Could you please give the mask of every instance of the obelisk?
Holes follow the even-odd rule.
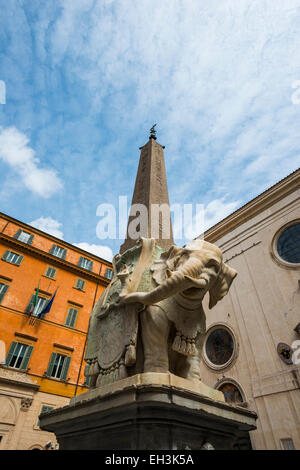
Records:
[[[137,238],[131,238],[132,229],[137,228],[136,232],[139,232],[140,237],[151,238],[155,238],[158,245],[162,248],[167,249],[174,243],[173,236],[166,173],[164,157],[164,147],[156,141],[155,125],[151,128],[149,140],[145,145],[140,148],[141,152],[132,201],[131,206],[131,214],[128,221],[126,237],[124,242],[119,249],[121,254],[136,244]],[[137,204],[144,206],[145,212],[132,215],[132,211]],[[137,222],[137,227],[134,225],[138,215],[142,217],[146,214],[142,223]]]

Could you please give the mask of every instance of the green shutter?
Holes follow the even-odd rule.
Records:
[[[25,354],[21,364],[20,369],[25,370],[27,369],[30,358],[33,350],[33,346],[27,346]]]
[[[65,325],[67,326],[74,327],[74,326],[76,319],[78,311],[77,310],[73,308],[69,308],[69,309]]]
[[[89,264],[89,270],[92,271],[93,269],[93,261],[90,261]]]
[[[67,249],[65,249],[63,250],[62,259],[65,260],[67,251]]]
[[[4,285],[4,287],[1,292],[0,295],[0,305],[9,287],[9,285]]]
[[[51,355],[48,367],[46,373],[46,375],[50,377],[52,373],[54,366],[57,354],[53,352]]]
[[[78,266],[82,267],[80,266],[82,266],[82,262],[84,258],[83,258],[81,255],[78,263]]]
[[[10,250],[6,250],[2,257],[3,260],[6,260],[10,252]]]
[[[30,245],[31,245],[34,237],[34,235],[30,235],[30,236],[27,243]]]
[[[72,357],[66,356],[65,356],[60,379],[62,380],[66,380],[70,364],[71,358]]]
[[[15,264],[19,266],[21,263],[24,257],[25,256],[20,255],[19,256]]]
[[[9,364],[11,360],[16,347],[18,343],[14,341],[13,341],[6,356],[5,365],[9,366]]]
[[[50,254],[53,254],[55,249],[55,246],[57,246],[53,244],[50,250]]]
[[[29,313],[31,308],[33,304],[33,300],[35,296],[34,293],[31,297],[30,301],[26,308],[25,312]]]
[[[23,230],[19,229],[18,230],[14,236],[15,239],[18,239],[22,231]]]

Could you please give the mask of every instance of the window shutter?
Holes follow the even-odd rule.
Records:
[[[19,266],[21,263],[24,257],[25,256],[20,255],[19,256],[15,264]]]
[[[62,257],[61,258],[65,260],[67,251],[67,249],[63,249]]]
[[[89,264],[89,268],[88,268],[91,272],[93,269],[93,261],[90,261]]]
[[[10,250],[6,250],[2,257],[3,260],[6,260],[10,252]]]
[[[81,267],[83,262],[83,258],[84,259],[81,255],[78,263],[78,267],[79,265]]]
[[[72,357],[66,356],[65,355],[64,363],[62,368],[61,377],[59,377],[63,380],[66,380],[70,364],[71,358]]]
[[[0,303],[1,303],[9,287],[9,285],[4,285],[4,286],[0,294]]]
[[[33,346],[28,346],[26,349],[26,351],[20,367],[20,369],[25,370],[27,369],[30,358],[33,350]]]
[[[12,342],[7,354],[5,362],[5,365],[9,366],[9,364],[11,360],[15,349],[18,343],[14,341]]]
[[[53,369],[56,359],[57,354],[56,353],[52,353],[50,359],[48,367],[46,373],[46,375],[50,377],[52,373]]]
[[[69,308],[69,312],[68,313],[66,322],[66,326],[74,327],[78,311],[77,310],[73,308]]]
[[[50,254],[53,254],[55,249],[55,245],[53,244],[50,250]]]
[[[35,296],[34,293],[31,297],[30,301],[26,308],[25,312],[29,313],[31,308],[33,304],[33,300]]]
[[[18,229],[14,236],[15,239],[18,239],[22,231],[21,229]]]
[[[34,237],[34,235],[30,235],[30,236],[27,243],[30,245],[31,245]]]
[[[85,281],[81,279],[77,279],[76,285],[76,289],[77,288],[81,290],[83,290],[85,285]]]

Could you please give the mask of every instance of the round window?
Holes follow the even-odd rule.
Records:
[[[224,383],[217,389],[220,391],[224,393],[225,401],[229,403],[242,403],[243,399],[242,395],[240,391],[234,384],[227,382],[228,383]]]
[[[300,263],[300,222],[295,224],[291,225],[284,230],[283,231],[278,238],[277,243],[277,250],[278,254],[283,260],[287,262],[297,264],[295,263]]]
[[[226,365],[232,359],[235,345],[233,336],[230,331],[222,327],[215,327],[208,335],[205,344],[205,354],[209,362],[214,366],[221,367]]]

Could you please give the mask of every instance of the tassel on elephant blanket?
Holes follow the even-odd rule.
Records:
[[[195,356],[196,354],[195,342],[195,338],[192,338],[182,335],[181,332],[177,331],[175,338],[173,342],[172,349],[177,352],[184,355],[189,356]]]

